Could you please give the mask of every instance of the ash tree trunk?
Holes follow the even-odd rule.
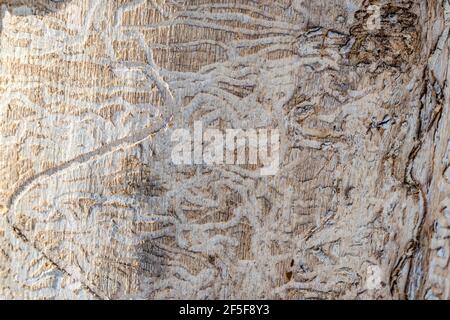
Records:
[[[449,84],[448,79],[450,8],[449,0],[344,0],[211,1],[207,0],[136,0],[8,1],[1,1],[0,81],[0,297],[19,299],[143,299],[182,298],[205,299],[251,298],[290,299],[448,299],[450,294],[449,256],[450,196]],[[274,175],[260,175],[261,164],[175,165],[172,160],[174,131],[182,129],[192,132],[195,123],[223,132],[227,129],[268,129],[280,132],[279,169]]]

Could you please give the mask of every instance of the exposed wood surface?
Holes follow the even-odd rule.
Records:
[[[450,178],[449,51],[450,5],[448,0],[375,1],[351,0],[136,0],[2,1],[1,5],[0,76],[0,298],[29,299],[187,299],[267,298],[274,299],[450,299]],[[257,165],[177,166],[171,162],[171,135],[176,128],[192,128],[196,120],[211,128],[273,128],[281,132],[280,169],[275,176],[259,176]],[[369,29],[368,22],[373,16],[370,5],[381,7],[381,28]],[[367,287],[372,266],[381,270],[381,282],[374,288]]]

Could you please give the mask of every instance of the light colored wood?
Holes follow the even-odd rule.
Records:
[[[219,298],[330,299],[450,299],[449,254],[450,208],[448,46],[450,4],[445,0],[381,1],[341,0],[215,1],[207,0],[75,0],[37,7],[34,1],[2,1],[0,55],[0,297],[19,299],[150,299],[173,298],[215,299]],[[256,166],[175,166],[171,161],[171,133],[178,128],[192,129],[195,120],[214,128],[277,128],[281,135],[280,170],[276,176],[261,177]],[[370,28],[370,4],[381,8],[381,28]],[[374,289],[369,285],[373,268],[380,271],[380,281]]]

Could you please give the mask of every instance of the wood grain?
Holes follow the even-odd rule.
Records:
[[[0,52],[0,298],[25,299],[313,299],[450,299],[450,210],[450,127],[448,74],[450,10],[449,0],[313,0],[115,0],[83,0],[34,2],[36,1],[2,1]],[[210,128],[273,128],[281,134],[280,169],[276,176],[260,176],[256,165],[176,166],[171,162],[171,134],[178,128],[192,129],[195,120]],[[371,4],[381,8],[381,28],[373,30],[367,27]],[[371,266],[381,269],[381,281],[375,289],[368,288]]]

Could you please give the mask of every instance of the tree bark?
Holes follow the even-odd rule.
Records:
[[[36,1],[1,1],[0,68],[0,298],[27,299],[158,299],[169,298],[216,299],[450,299],[450,210],[449,49],[450,3],[446,0],[276,0],[148,0],[90,0]],[[245,130],[267,128],[280,132],[279,169],[275,175],[260,176],[260,165],[174,165],[172,157],[174,132],[178,129],[192,130],[199,121],[205,128]]]

